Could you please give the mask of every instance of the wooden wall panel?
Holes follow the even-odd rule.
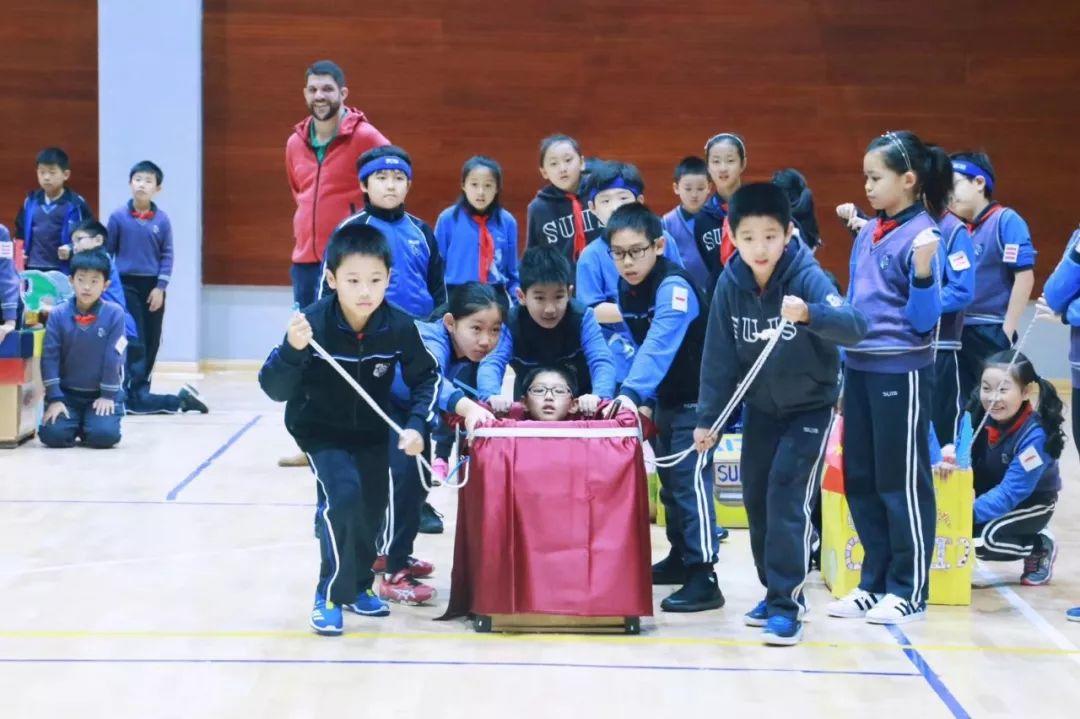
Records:
[[[287,284],[293,205],[284,180],[283,147],[289,128],[306,114],[301,95],[303,68],[314,59],[333,58],[345,68],[352,99],[389,138],[414,154],[417,177],[409,209],[430,221],[456,197],[460,165],[471,153],[491,154],[505,166],[504,204],[524,222],[524,208],[538,187],[536,141],[550,132],[565,131],[581,139],[587,154],[634,161],[646,175],[648,202],[659,212],[673,206],[669,175],[680,156],[700,152],[705,138],[719,130],[738,131],[748,140],[748,179],[767,179],[778,167],[797,166],[811,181],[826,242],[822,263],[844,278],[850,242],[831,211],[840,201],[862,201],[861,157],[868,140],[886,129],[909,129],[952,150],[978,146],[990,152],[999,173],[999,197],[1029,219],[1040,256],[1040,277],[1052,267],[1080,213],[1071,191],[1080,156],[1075,127],[1080,113],[1080,6],[1075,3],[863,2],[858,0],[718,2],[714,0],[517,0],[505,3],[442,0],[384,5],[340,1],[320,3],[318,12],[299,0],[206,0],[206,173],[204,275],[208,283]]]
[[[97,2],[72,2],[65,0],[6,0],[3,5],[3,20],[0,24],[0,125],[3,129],[3,140],[0,144],[0,221],[13,232],[15,216],[29,190],[37,188],[34,156],[43,147],[54,145],[64,148],[71,158],[72,177],[69,185],[83,195],[96,211],[98,198]]]

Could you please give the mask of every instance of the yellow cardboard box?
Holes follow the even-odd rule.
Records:
[[[714,503],[717,524],[726,528],[746,528],[748,524],[742,497],[742,488],[740,478],[740,466],[742,434],[727,434],[722,436],[714,453]],[[649,475],[650,515],[659,526],[666,526],[666,519],[663,505],[659,498],[659,476],[654,472]]]
[[[938,472],[934,472],[934,486],[937,505],[936,537],[931,560],[928,603],[940,605],[969,605],[971,601],[971,578],[974,561],[972,534],[974,492],[972,470],[955,470],[947,480]],[[843,596],[858,585],[864,552],[853,523],[842,487],[842,477],[837,484],[836,468],[840,452],[830,447],[830,455],[822,492],[822,509],[823,531],[821,555],[821,570],[826,583],[837,598]]]

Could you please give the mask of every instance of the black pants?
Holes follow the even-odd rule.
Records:
[[[974,390],[979,385],[984,362],[990,356],[1011,347],[1011,341],[1005,334],[1002,325],[994,324],[985,325],[965,325],[962,332],[962,347],[958,354],[958,365],[960,380],[960,390],[965,402],[971,397]]]
[[[354,603],[359,593],[371,588],[373,582],[372,565],[375,559],[375,539],[386,504],[389,488],[387,444],[351,448],[326,448],[308,452],[309,461],[322,495],[320,548],[321,562],[318,588],[319,594],[338,604]]]
[[[855,528],[865,551],[859,588],[877,594],[890,593],[908,601],[917,607],[924,605],[928,592],[928,572],[933,552],[936,522],[936,506],[928,450],[932,366],[898,375],[847,369],[845,374],[844,435],[843,463],[846,495]]]
[[[796,619],[811,550],[812,528],[811,517],[815,486],[823,464],[833,410],[828,407],[801,413],[784,418],[777,418],[747,406],[743,416],[744,424],[740,475],[743,488],[743,498],[748,517],[751,548],[759,580],[766,589],[769,616],[781,615]]]
[[[393,431],[388,429],[390,437],[389,460],[389,470],[391,477],[391,495],[386,505],[378,540],[379,551],[387,556],[387,572],[392,574],[405,568],[409,557],[413,554],[415,541],[418,534],[422,507],[427,498],[428,492],[423,485],[416,457],[410,457],[397,448],[398,436]],[[399,424],[403,426],[408,417],[408,411],[393,407],[388,414]],[[429,438],[425,436],[424,457],[429,455]]]
[[[295,263],[291,266],[290,275],[293,289],[294,301],[300,308],[304,308],[312,304],[316,301],[323,274],[321,262],[315,263]]]
[[[124,275],[121,277],[127,309],[135,321],[141,352],[137,352],[135,359],[129,361],[127,367],[128,379],[126,384],[129,404],[134,399],[138,407],[137,395],[149,394],[150,390],[151,377],[160,345],[165,304],[155,312],[151,312],[147,303],[151,292],[157,285],[157,277]]]
[[[973,533],[975,537],[982,539],[982,546],[976,548],[976,556],[980,559],[991,561],[1014,561],[1028,556],[1034,551],[1042,548],[1039,532],[1047,527],[1056,506],[1057,492],[1039,492],[1031,495],[1011,511],[984,524],[975,526]]]
[[[961,391],[958,361],[958,350],[938,350],[935,361],[933,395],[933,426],[941,446],[954,443],[958,430],[959,421],[962,415],[969,396],[964,396]]]
[[[698,454],[693,453],[673,468],[658,468],[660,483],[660,498],[664,505],[666,514],[666,533],[674,555],[679,557],[685,566],[716,564],[715,509],[713,498],[714,477],[712,469],[712,453],[708,452],[703,471],[697,471]],[[692,443],[696,420],[697,404],[688,404],[668,407],[658,407],[655,412],[657,436],[653,443],[656,456],[664,456],[684,449]]]
[[[126,392],[128,399],[126,406],[127,414],[137,415],[178,414],[181,410],[181,402],[179,396],[170,394],[154,394],[149,391],[149,386],[144,385],[141,392],[136,392],[131,385],[132,368],[137,367],[144,363],[145,350],[141,338],[132,338],[127,346],[126,363],[127,371],[125,379]]]

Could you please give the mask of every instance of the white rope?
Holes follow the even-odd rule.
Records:
[[[750,368],[746,375],[736,388],[728,402],[710,429],[710,435],[717,435],[726,424],[731,414],[739,404],[760,372],[765,362],[773,351],[780,340],[785,329],[791,325],[790,321],[782,320],[764,348]],[[662,468],[674,467],[696,450],[693,444],[679,452],[661,457],[656,457],[653,463],[655,467]]]
[[[1007,378],[1012,369],[1015,365],[1021,350],[1025,344],[1038,318],[1037,313],[1035,314],[1027,326],[1023,334],[1019,337],[1017,342],[1012,347],[1013,355],[1005,371],[1006,377],[1001,380],[998,384],[990,398],[989,403],[991,406],[1001,398]],[[984,409],[983,417],[979,424],[972,434],[972,443],[977,438],[979,434],[985,426],[990,417],[990,410]]]
[[[319,356],[327,362],[360,396],[371,408],[399,437],[406,431],[389,417],[356,379],[345,370],[315,339],[311,338],[309,343]],[[416,459],[419,466],[431,472],[431,466],[421,455],[417,455]],[[423,473],[420,474],[423,482]]]

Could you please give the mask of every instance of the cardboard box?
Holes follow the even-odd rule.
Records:
[[[22,359],[18,358],[0,358],[0,385],[20,385],[32,381],[32,372],[33,358]]]
[[[28,382],[20,385],[0,385],[0,447],[12,447],[34,435],[38,426],[41,410],[40,399],[33,382]]]
[[[971,601],[971,580],[974,558],[972,532],[974,492],[972,470],[953,471],[949,479],[943,479],[938,471],[934,473],[934,486],[937,508],[936,535],[931,559],[928,603],[939,605],[969,605]],[[835,597],[842,597],[859,584],[864,551],[853,523],[843,490],[842,449],[839,443],[843,425],[838,420],[830,437],[822,488],[822,512],[823,532],[821,552],[821,571],[827,585]]]
[[[714,454],[713,474],[714,486],[714,504],[717,524],[725,528],[748,528],[747,516],[742,499],[742,488],[740,478],[740,469],[742,434],[724,434],[721,439]],[[666,526],[666,514],[662,503],[659,498],[659,476],[654,472],[649,477],[650,514],[658,526]]]
[[[0,343],[0,358],[6,359],[17,358],[28,358],[34,356],[35,345],[36,339],[35,332],[31,330],[22,330],[7,334]],[[44,330],[40,330],[43,342]]]

